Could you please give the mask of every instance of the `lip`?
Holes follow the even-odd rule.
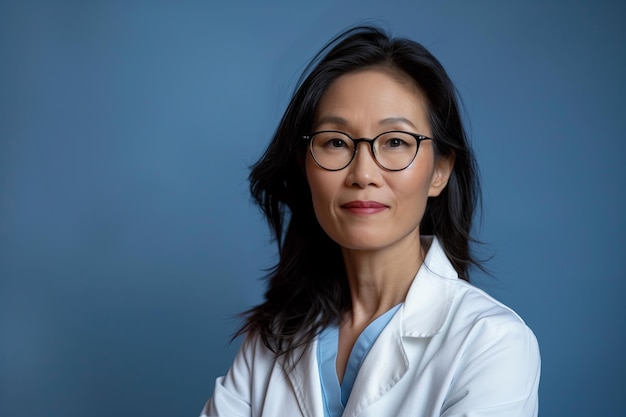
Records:
[[[351,201],[342,205],[341,207],[355,214],[375,214],[380,212],[388,208],[388,206],[382,203],[375,201]]]

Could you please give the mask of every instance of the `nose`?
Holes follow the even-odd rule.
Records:
[[[375,160],[372,149],[369,143],[365,142],[357,143],[356,153],[352,162],[347,168],[349,173],[346,177],[346,185],[350,187],[356,186],[360,188],[365,188],[368,186],[372,186],[379,187],[382,183],[382,170]]]

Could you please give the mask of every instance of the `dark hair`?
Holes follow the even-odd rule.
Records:
[[[475,162],[460,117],[455,88],[439,61],[420,44],[407,39],[391,38],[380,29],[373,27],[357,27],[346,31],[327,44],[315,57],[306,69],[266,152],[253,167],[249,177],[251,194],[264,213],[278,245],[279,261],[268,273],[268,286],[263,303],[244,313],[245,323],[236,335],[247,333],[258,334],[266,346],[278,355],[286,354],[311,341],[321,329],[339,318],[350,307],[351,299],[340,247],[323,232],[314,214],[310,190],[305,177],[303,166],[306,149],[302,136],[311,133],[318,103],[330,84],[341,75],[369,67],[381,67],[412,81],[426,95],[436,157],[454,155],[455,162],[448,184],[438,197],[429,199],[420,227],[420,233],[437,236],[460,278],[469,281],[468,268],[479,265],[470,252],[472,218],[480,194]]]

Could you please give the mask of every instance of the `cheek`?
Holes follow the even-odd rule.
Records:
[[[406,177],[396,183],[396,195],[398,199],[398,203],[402,211],[412,216],[417,216],[420,220],[424,214],[427,203],[433,171],[427,170],[418,170],[414,172],[406,172]]]
[[[329,172],[321,170],[311,159],[310,155],[307,155],[307,159],[305,163],[305,169],[307,181],[309,186],[312,198],[312,202],[315,213],[318,218],[318,221],[322,222],[319,216],[324,216],[324,213],[328,211],[328,208],[333,198],[332,178],[329,178]]]

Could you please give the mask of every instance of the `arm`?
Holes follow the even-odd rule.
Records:
[[[226,375],[216,379],[214,391],[212,396],[205,405],[201,417],[217,417],[221,416],[232,417],[251,417],[252,413],[251,403],[252,393],[252,374],[255,352],[255,345],[254,341],[250,339],[246,339],[237,354],[231,367]]]

